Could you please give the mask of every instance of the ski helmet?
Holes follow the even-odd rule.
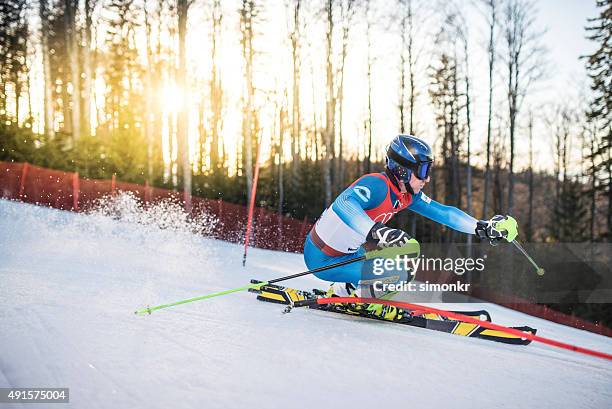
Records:
[[[391,142],[387,150],[386,161],[387,168],[397,179],[403,181],[407,186],[411,178],[413,172],[418,179],[423,180],[428,179],[433,163],[433,153],[431,147],[423,140],[414,136],[399,134]]]

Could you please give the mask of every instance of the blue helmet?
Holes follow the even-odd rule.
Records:
[[[418,179],[424,180],[428,178],[433,164],[433,153],[431,147],[423,140],[414,136],[399,134],[391,142],[387,150],[386,161],[387,168],[397,179],[403,181],[407,186],[413,172]]]

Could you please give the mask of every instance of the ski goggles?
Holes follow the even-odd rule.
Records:
[[[416,167],[415,175],[418,179],[425,180],[430,176],[431,170],[433,166],[433,162],[431,161],[427,161],[429,162],[420,162]]]
[[[421,161],[418,163],[414,163],[409,161],[390,149],[387,154],[389,158],[398,163],[401,167],[398,171],[400,177],[405,183],[409,182],[411,173],[413,173],[418,179],[422,180],[426,180],[430,176],[431,170],[433,166],[433,161],[430,160],[426,161]]]

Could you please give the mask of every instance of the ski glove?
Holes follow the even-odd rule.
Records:
[[[401,230],[388,227],[380,222],[376,222],[376,223],[369,232],[367,238],[366,242],[371,245],[374,245],[380,248],[385,247],[401,247],[406,245],[411,238],[408,234]]]
[[[518,235],[518,229],[516,220],[510,216],[495,215],[494,217],[487,221],[482,220],[477,222],[477,226],[475,232],[478,237],[482,240],[485,239],[489,239],[490,243],[495,246],[504,239],[511,243]]]

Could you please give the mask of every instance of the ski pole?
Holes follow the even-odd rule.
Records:
[[[399,247],[391,247],[369,251],[364,254],[364,255],[307,271],[286,276],[258,283],[254,283],[231,289],[208,294],[187,299],[167,304],[162,304],[152,307],[143,308],[135,311],[135,315],[141,315],[150,314],[154,311],[192,302],[211,298],[237,292],[260,288],[265,285],[283,281],[312,274],[319,272],[365,260],[375,258],[393,258],[401,256],[416,257],[420,254],[420,245],[416,240],[412,239],[405,246]]]
[[[515,246],[530,262],[536,269],[536,273],[540,276],[544,276],[545,270],[539,266],[538,265],[529,255],[523,247],[518,241],[517,239],[516,239],[511,242],[515,245]]]
[[[245,291],[252,289],[256,289],[268,284],[274,283],[326,270],[346,265],[360,261],[365,260],[366,255],[347,260],[341,262],[311,270],[271,280],[239,287],[232,289],[221,291],[187,299],[168,304],[163,304],[152,307],[147,307],[136,311],[135,314],[140,315],[150,314],[154,311],[162,309],[192,302],[216,297],[236,292]]]

